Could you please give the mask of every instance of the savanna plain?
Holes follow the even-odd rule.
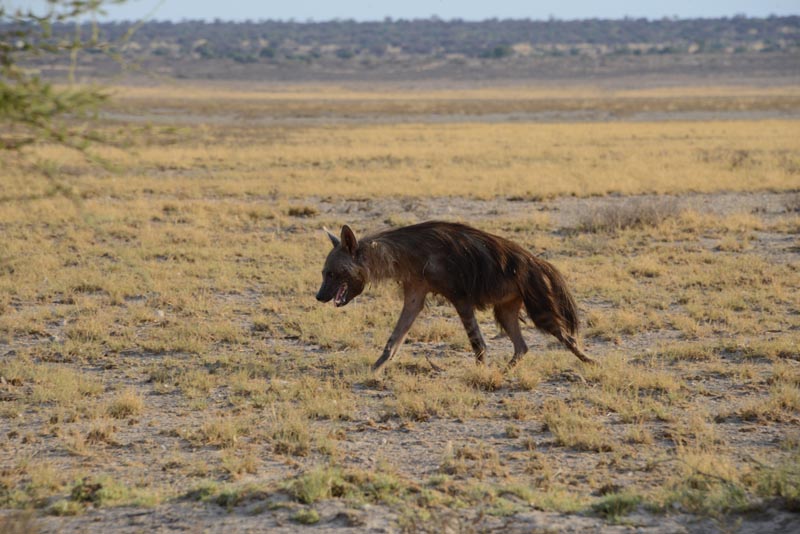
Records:
[[[295,530],[445,532],[798,532],[800,526],[800,91],[794,86],[669,87],[626,91],[589,87],[498,87],[494,88],[290,86],[182,83],[119,87],[99,118],[103,142],[92,149],[100,163],[55,146],[37,146],[3,158],[0,207],[0,532],[170,532]],[[357,234],[430,219],[461,221],[514,240],[559,267],[572,288],[581,313],[583,347],[600,365],[586,365],[528,324],[523,333],[532,349],[516,368],[505,369],[513,349],[486,311],[478,315],[489,349],[486,366],[476,365],[460,322],[449,304],[431,298],[401,351],[379,376],[370,372],[403,304],[396,286],[374,286],[342,310],[314,300],[329,242],[321,229],[350,224]]]

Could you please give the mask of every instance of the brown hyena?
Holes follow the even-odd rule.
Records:
[[[393,357],[415,319],[422,309],[429,293],[441,295],[453,304],[465,328],[478,363],[483,361],[487,349],[473,312],[492,306],[496,320],[513,341],[514,353],[509,365],[515,365],[528,349],[521,333],[519,318],[522,306],[537,328],[554,336],[584,362],[595,363],[580,350],[577,343],[579,325],[576,306],[564,279],[551,263],[538,258],[511,241],[462,224],[433,221],[380,232],[357,241],[352,229],[344,225],[339,239],[328,231],[333,247],[324,263],[322,284],[316,296],[317,300],[324,302],[332,300],[337,307],[345,305],[362,292],[367,284],[393,278],[403,286],[404,304],[399,320],[380,357],[372,368],[377,370]]]

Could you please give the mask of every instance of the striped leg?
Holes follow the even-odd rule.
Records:
[[[478,325],[474,312],[474,308],[468,304],[456,305],[456,309],[468,336],[472,348],[476,358],[476,363],[483,363],[486,352],[486,346]]]
[[[509,367],[516,365],[523,355],[527,353],[528,349],[521,332],[519,320],[519,314],[522,304],[521,299],[512,301],[502,305],[498,305],[494,307],[494,312],[497,322],[508,335],[512,341],[514,346],[514,354],[509,363]]]

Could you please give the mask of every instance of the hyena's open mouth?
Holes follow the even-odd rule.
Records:
[[[343,283],[338,289],[336,294],[334,298],[334,303],[337,308],[347,303],[347,291],[348,287],[347,283]]]

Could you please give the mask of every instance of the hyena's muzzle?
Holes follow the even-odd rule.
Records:
[[[348,284],[344,281],[335,282],[332,280],[325,279],[316,295],[316,299],[321,302],[330,302],[333,298],[335,306],[339,307],[347,303]]]
[[[343,277],[341,278],[325,274],[323,280],[321,287],[316,295],[316,299],[321,302],[328,302],[333,300],[335,306],[340,307],[347,304],[363,290],[363,285],[356,280],[349,280]]]
[[[366,284],[365,272],[358,263],[357,256],[358,242],[351,229],[345,225],[342,229],[342,235],[341,240],[328,232],[333,248],[326,259],[322,273],[323,277],[321,286],[316,296],[317,300],[323,302],[334,301],[335,306],[340,307],[346,305],[363,291]]]

